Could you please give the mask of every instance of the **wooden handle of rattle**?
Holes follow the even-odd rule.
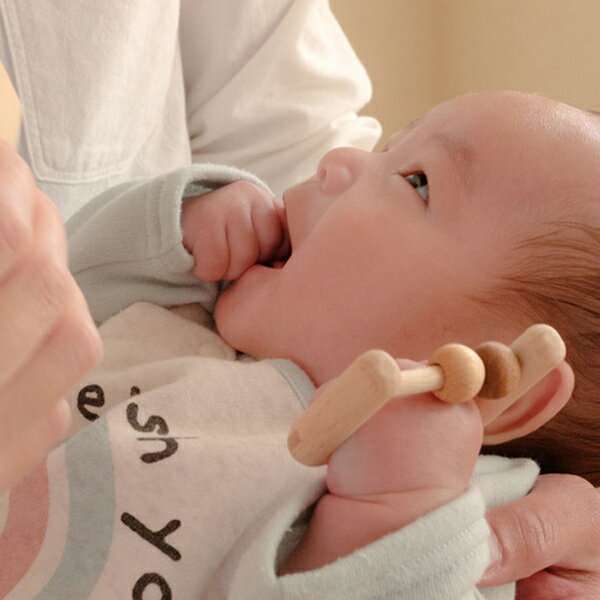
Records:
[[[0,62],[0,138],[15,146],[17,141],[20,129],[21,111],[19,100],[10,80],[2,64]]]
[[[432,391],[445,402],[456,403],[471,399],[482,387],[485,375],[484,365],[478,355],[468,347],[457,344],[450,344],[435,351],[430,360],[433,366],[402,371],[392,357],[387,352],[380,350],[370,350],[361,355],[338,377],[332,381],[292,428],[288,437],[288,447],[293,456],[301,463],[312,466],[325,464],[333,451],[351,435],[392,397]]]
[[[312,466],[325,464],[336,449],[389,400],[394,397],[431,391],[443,401],[455,403],[471,399],[487,387],[488,396],[510,389],[510,393],[499,400],[479,400],[484,420],[502,412],[536,382],[562,361],[565,355],[564,343],[556,331],[547,325],[537,325],[530,328],[511,345],[510,349],[515,355],[510,358],[500,358],[507,353],[499,343],[490,350],[488,343],[479,348],[480,354],[460,344],[450,344],[435,350],[429,361],[432,366],[411,370],[401,371],[396,362],[389,354],[381,350],[371,350],[358,357],[340,376],[332,381],[293,426],[288,437],[288,447],[292,455],[301,463]],[[503,383],[487,382],[491,378],[503,378]]]
[[[484,425],[490,423],[564,360],[566,355],[566,347],[562,339],[556,330],[546,324],[538,324],[530,327],[509,346],[517,358],[521,369],[520,379],[517,387],[510,393],[499,400],[490,401],[482,398],[476,399],[479,407]],[[490,439],[487,443],[493,443]]]
[[[321,394],[295,423],[290,431],[288,438],[288,448],[296,460],[310,466],[325,464],[333,451],[396,394],[399,369],[394,359],[382,350],[370,350],[360,356],[338,377],[330,382]]]

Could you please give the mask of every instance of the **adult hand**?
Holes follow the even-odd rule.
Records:
[[[541,476],[530,494],[519,500],[489,511],[487,518],[497,540],[498,558],[490,567],[480,584],[484,586],[498,585],[511,581],[519,580],[517,587],[517,600],[589,600],[600,597],[600,495],[591,484],[576,476],[551,474]]]
[[[0,338],[0,494],[11,487],[43,458],[51,446],[66,433],[70,420],[69,408],[62,396],[101,356],[101,344],[97,331],[89,315],[85,301],[68,270],[65,235],[58,211],[50,199],[39,190],[27,165],[8,144],[0,141],[0,320],[2,331]]]
[[[257,263],[264,263],[286,257],[289,250],[283,203],[264,188],[247,181],[241,181],[230,184],[211,192],[185,201],[182,212],[183,244],[194,257],[194,272],[202,281],[235,280],[248,268]]]

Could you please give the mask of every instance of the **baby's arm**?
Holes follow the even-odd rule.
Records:
[[[336,451],[329,460],[327,475],[328,492],[318,503],[306,534],[281,569],[281,573],[292,573],[314,569],[334,561],[400,528],[456,498],[468,488],[482,440],[482,426],[479,412],[473,402],[456,405],[444,403],[431,394],[392,399]],[[410,368],[410,361],[402,361],[401,368]]]
[[[202,199],[223,195],[226,189],[231,195],[240,186],[263,191],[259,181],[249,173],[226,166],[206,164],[196,164],[161,176],[120,185],[106,191],[89,202],[69,220],[66,226],[69,246],[69,267],[86,298],[95,321],[101,323],[133,303],[143,301],[165,306],[199,303],[210,312],[218,293],[218,286],[200,280],[193,274],[194,260],[183,244],[182,217],[182,205],[194,205],[194,197],[204,194]],[[194,239],[189,247],[196,254],[204,246]],[[200,236],[207,232],[194,218],[195,230]],[[225,186],[214,191],[216,186]]]

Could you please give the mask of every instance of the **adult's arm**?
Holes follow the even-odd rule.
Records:
[[[89,316],[85,300],[68,271],[64,231],[56,206],[37,187],[29,167],[7,143],[0,141],[0,322],[2,330],[0,337],[0,495],[10,488],[36,464],[67,430],[69,423],[69,410],[62,396],[100,357],[101,347],[98,334]]]
[[[494,533],[496,559],[490,566],[480,585],[498,585],[509,581],[520,580],[517,587],[517,600],[584,600],[600,597],[600,495],[594,487],[584,480],[576,476],[548,474],[540,477],[530,494],[521,499],[489,511],[487,519]]]
[[[271,0],[259,4],[229,0],[210,3],[188,0],[182,3],[180,36],[184,77],[186,88],[187,119],[194,161],[230,164],[249,170],[265,181],[277,195],[286,187],[312,175],[322,154],[334,146],[349,145],[371,150],[380,134],[380,125],[370,117],[357,117],[357,113],[371,98],[371,85],[367,74],[333,15],[326,0]]]

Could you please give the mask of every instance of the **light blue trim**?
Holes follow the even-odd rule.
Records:
[[[306,409],[310,401],[316,390],[314,385],[306,373],[297,365],[291,361],[286,359],[269,359],[268,362],[275,366],[293,389],[304,409]]]
[[[67,536],[61,559],[52,577],[37,596],[35,600],[65,600],[69,598],[85,599],[90,596],[104,570],[111,545],[115,524],[115,494],[111,447],[106,418],[101,418],[93,424],[83,429],[68,442],[65,450],[69,484],[69,522]]]

